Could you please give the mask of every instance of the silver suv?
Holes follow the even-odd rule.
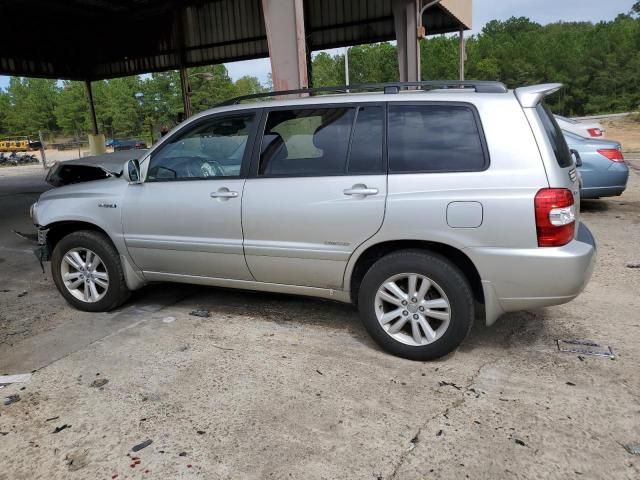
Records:
[[[509,90],[496,82],[424,82],[353,87],[351,93],[315,96],[319,89],[305,91],[306,96],[255,103],[231,102],[199,114],[180,125],[138,160],[123,161],[123,154],[61,164],[48,175],[52,183],[65,186],[44,193],[31,211],[40,234],[39,258],[51,261],[54,283],[68,302],[84,311],[112,310],[125,302],[131,291],[158,280],[314,296],[357,304],[366,329],[380,346],[395,355],[420,360],[438,358],[455,349],[468,333],[476,315],[491,326],[502,313],[565,303],[578,296],[591,276],[595,258],[595,243],[587,227],[579,222],[579,184],[574,162],[563,136],[542,98],[560,88],[558,83]],[[353,90],[378,90],[354,94]]]

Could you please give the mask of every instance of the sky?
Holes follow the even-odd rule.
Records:
[[[636,0],[609,0],[605,2],[597,0],[473,0],[473,28],[471,34],[478,33],[487,22],[494,19],[505,20],[513,16],[525,16],[536,22],[543,24],[558,21],[590,21],[594,22],[611,20],[621,13],[628,13]],[[259,59],[226,64],[230,77],[235,80],[246,75],[256,76],[262,83],[266,83],[270,69],[269,59]],[[9,77],[0,76],[0,88],[4,88],[8,85]],[[332,53],[339,51],[338,49],[328,51]]]

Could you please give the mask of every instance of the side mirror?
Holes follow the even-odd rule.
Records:
[[[131,184],[140,184],[142,183],[140,167],[139,161],[137,159],[128,160],[124,165],[123,172],[124,178]]]
[[[582,166],[582,163],[581,158],[577,150],[573,149],[570,150],[570,151],[574,161],[575,165],[578,167]]]

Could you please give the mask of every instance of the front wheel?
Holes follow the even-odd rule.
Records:
[[[125,302],[130,293],[126,285],[123,271],[117,251],[109,239],[101,233],[90,231],[79,231],[70,234],[61,239],[54,249],[51,260],[52,264],[52,273],[55,285],[66,300],[72,305],[80,310],[94,312],[112,310]]]
[[[397,356],[414,360],[429,360],[441,357],[456,349],[470,331],[474,316],[474,298],[468,281],[464,275],[454,264],[438,254],[417,250],[404,250],[387,255],[376,262],[364,276],[359,290],[358,303],[361,317],[365,327],[374,340],[385,350]]]

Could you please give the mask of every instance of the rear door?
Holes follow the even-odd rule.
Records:
[[[267,111],[261,129],[263,133],[256,148],[251,174],[245,185],[242,210],[245,254],[250,271],[258,281],[282,284],[340,289],[347,261],[357,247],[377,232],[383,221],[386,195],[385,108],[382,104],[314,105],[298,108],[274,108]]]

